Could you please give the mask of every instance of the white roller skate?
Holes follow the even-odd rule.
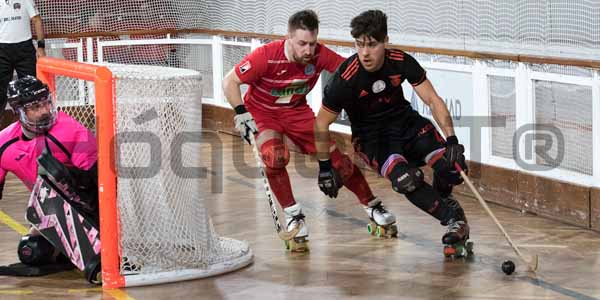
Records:
[[[287,230],[288,232],[300,225],[301,227],[299,231],[295,237],[289,241],[285,241],[286,249],[292,252],[304,252],[309,251],[308,242],[308,235],[309,231],[305,221],[305,217],[302,213],[301,205],[297,203],[292,206],[285,208],[284,210],[286,217]]]
[[[395,225],[396,220],[395,216],[385,208],[382,204],[381,200],[375,198],[369,202],[368,206],[364,206],[366,212],[370,219],[370,221],[367,225],[367,229],[370,234],[382,238],[388,238],[397,237],[398,230],[396,224]]]

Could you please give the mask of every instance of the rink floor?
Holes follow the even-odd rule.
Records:
[[[238,137],[220,134],[223,151],[222,191],[213,184],[214,176],[198,181],[207,189],[204,198],[215,228],[220,235],[248,241],[254,253],[254,263],[238,271],[210,278],[169,284],[105,291],[86,282],[81,273],[70,271],[38,278],[0,277],[0,299],[242,299],[342,299],[351,298],[374,299],[600,299],[600,234],[554,221],[493,205],[492,209],[509,234],[526,255],[537,253],[541,263],[537,274],[527,272],[494,224],[475,199],[458,195],[471,223],[471,239],[475,244],[475,255],[469,259],[448,259],[443,256],[440,239],[445,230],[438,222],[415,207],[402,196],[392,191],[388,182],[371,172],[365,172],[374,192],[397,217],[399,232],[398,239],[379,239],[368,234],[366,214],[351,193],[344,188],[337,199],[327,199],[316,186],[316,165],[313,161],[305,162],[295,155],[288,167],[296,200],[303,205],[310,230],[310,253],[288,253],[275,234],[273,223],[260,179],[247,177],[240,172],[252,173],[254,164],[251,147],[242,145]],[[29,193],[14,176],[10,176],[6,185],[0,208],[7,215],[25,226],[24,214]],[[0,223],[0,265],[17,262],[16,248],[20,234],[7,225]],[[501,271],[500,265],[506,258],[517,262],[517,271],[509,277]],[[206,166],[214,175],[209,158],[208,144],[201,146],[206,156]]]

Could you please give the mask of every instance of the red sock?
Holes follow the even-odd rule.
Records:
[[[358,198],[359,202],[364,205],[368,205],[369,201],[375,198],[367,182],[362,173],[347,155],[342,154],[337,148],[331,154],[332,165],[340,174],[342,178],[344,186],[354,193]]]
[[[275,169],[265,167],[265,171],[272,191],[282,208],[285,208],[294,205],[296,202],[293,196],[289,176],[285,168]]]

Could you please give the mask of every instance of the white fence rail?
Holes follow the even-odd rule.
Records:
[[[516,170],[586,186],[600,187],[600,75],[598,70],[556,66],[536,65],[421,54],[414,55],[427,70],[429,78],[438,92],[445,100],[454,119],[459,140],[465,144],[467,158],[486,164]],[[164,38],[138,39],[101,40],[96,38],[88,38],[73,42],[51,41],[52,56],[62,56],[60,50],[76,49],[76,57],[69,57],[78,61],[149,64],[157,64],[157,59],[145,61],[144,51],[150,56],[159,58],[158,63],[199,70],[203,77],[203,101],[208,104],[229,108],[221,89],[222,78],[244,56],[267,41],[258,39],[195,35],[173,38],[168,35]],[[322,75],[312,92],[307,96],[309,104],[316,113],[320,106],[324,84]],[[418,100],[410,87],[405,86],[405,96],[419,112],[430,118],[427,108]],[[78,84],[79,94],[75,99],[65,99],[70,105],[85,104],[87,100],[85,85]],[[350,127],[341,122],[333,125],[332,130],[350,134]],[[118,57],[118,61],[106,55],[112,50],[123,54],[127,50],[142,49]],[[354,53],[351,48],[331,47],[345,57]],[[505,121],[503,127],[494,127],[496,120]],[[549,162],[547,158],[554,156],[560,159]],[[545,126],[531,127],[532,123]],[[543,151],[536,154],[536,147]],[[559,148],[561,139],[564,147]],[[157,57],[156,51],[162,52]]]

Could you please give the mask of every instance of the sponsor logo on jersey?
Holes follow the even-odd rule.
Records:
[[[280,76],[286,73],[287,71],[287,69],[284,69],[276,73],[277,76]]]
[[[359,98],[361,98],[368,95],[368,92],[364,91],[366,90],[361,90],[360,95],[359,93]]]
[[[271,95],[277,97],[285,97],[295,95],[295,94],[302,95],[308,94],[309,90],[309,87],[305,80],[298,82],[294,82],[285,87],[281,88],[273,88],[271,91]]]
[[[306,66],[304,70],[304,74],[307,75],[313,75],[315,72],[315,66],[313,64],[310,64],[306,65]]]
[[[389,76],[389,78],[391,82],[392,86],[397,87],[401,84],[401,75],[391,75],[393,76]]]
[[[243,74],[249,70],[251,69],[251,65],[250,61],[247,61],[239,67],[239,70],[241,74]]]
[[[25,155],[25,153],[20,154],[18,157],[15,158],[16,161],[20,161]]]
[[[418,135],[419,136],[421,136],[425,134],[429,131],[435,128],[433,126],[432,124],[428,124],[426,125],[422,128],[419,130]]]
[[[372,86],[372,90],[374,93],[378,93],[382,91],[386,88],[386,85],[384,81],[382,80],[378,80],[374,82]]]

